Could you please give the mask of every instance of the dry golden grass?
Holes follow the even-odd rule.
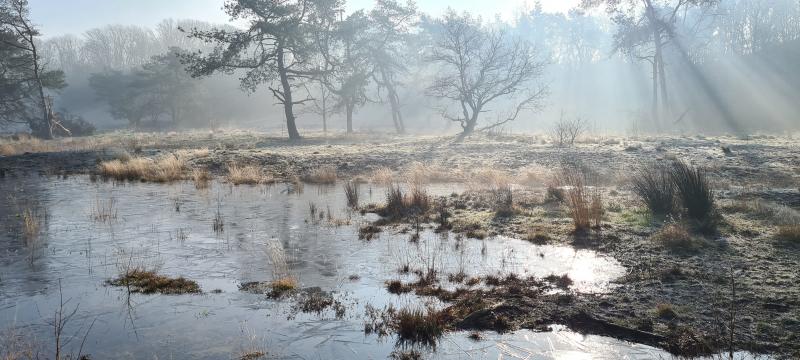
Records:
[[[800,224],[795,224],[793,225],[784,225],[779,227],[776,235],[776,239],[783,244],[796,246],[800,246]]]
[[[494,191],[511,188],[512,179],[507,172],[491,168],[485,167],[474,170],[470,175],[467,184],[467,188],[474,191],[481,190],[490,190]]]
[[[230,183],[234,185],[248,184],[253,185],[267,182],[267,178],[259,167],[251,165],[240,166],[236,164],[232,164],[228,166],[227,171],[226,180]]]
[[[310,183],[321,184],[334,184],[338,177],[336,169],[332,166],[322,166],[313,170],[303,178],[303,180]]]
[[[135,157],[126,161],[120,160],[114,160],[103,162],[99,165],[99,171],[102,176],[116,179],[117,180],[139,180],[151,182],[170,182],[183,179],[184,177],[185,159],[172,155],[166,155],[157,159],[153,159],[141,157]]]
[[[403,180],[414,186],[420,186],[431,183],[454,182],[463,181],[464,177],[461,171],[454,169],[431,164],[426,164],[419,162],[412,162],[404,171]]]
[[[523,185],[532,186],[544,186],[549,185],[550,180],[553,176],[553,172],[549,169],[542,166],[531,165],[525,168],[521,169],[516,177],[516,182]]]
[[[205,189],[209,187],[212,177],[208,170],[204,168],[196,168],[192,170],[191,177],[196,188],[199,189]]]
[[[372,173],[370,177],[370,181],[375,184],[385,185],[389,185],[394,183],[394,172],[389,168],[384,166],[377,169]]]

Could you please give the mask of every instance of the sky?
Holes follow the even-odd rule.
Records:
[[[41,29],[45,37],[62,35],[67,33],[80,34],[89,29],[109,24],[135,24],[151,27],[166,18],[183,19],[194,19],[217,23],[228,22],[228,18],[221,9],[225,0],[29,0],[33,20]],[[459,11],[463,9],[490,19],[499,14],[503,19],[511,19],[516,10],[532,7],[533,0],[416,0],[417,5],[420,10],[433,15],[439,15],[449,6]],[[565,12],[579,4],[580,0],[541,0],[544,11]],[[348,0],[348,10],[371,7],[375,0]]]

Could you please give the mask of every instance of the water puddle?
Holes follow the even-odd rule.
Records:
[[[435,302],[408,294],[399,296],[387,293],[385,281],[411,279],[397,269],[435,267],[441,275],[463,272],[470,276],[508,274],[543,276],[569,274],[579,291],[602,291],[625,270],[614,260],[589,251],[556,246],[538,246],[519,240],[500,237],[481,241],[424,231],[417,242],[409,242],[411,234],[388,228],[372,241],[358,240],[358,227],[367,220],[360,214],[345,211],[345,198],[340,186],[305,186],[302,193],[286,185],[233,187],[215,182],[209,189],[197,190],[192,183],[160,184],[91,182],[85,176],[62,179],[41,177],[0,179],[0,225],[4,230],[0,236],[0,328],[28,332],[51,348],[53,314],[61,307],[58,293],[62,292],[66,310],[78,309],[63,333],[79,337],[68,346],[75,349],[91,323],[83,350],[94,358],[140,359],[145,358],[203,359],[237,358],[238,354],[257,350],[278,358],[386,358],[395,348],[395,339],[364,334],[365,308],[400,307]],[[487,332],[478,343],[459,332],[446,335],[436,350],[426,350],[425,358],[649,358],[667,355],[660,350],[597,336],[582,336],[562,329],[549,333],[518,332],[502,335]],[[293,301],[277,300],[238,290],[241,283],[272,280],[286,273],[297,278],[302,288],[316,288],[329,293],[345,308],[343,316],[327,309],[319,314],[298,312]],[[162,274],[196,280],[204,291],[203,295],[140,295],[104,284],[132,265],[159,269]],[[23,212],[28,208],[40,218],[37,236],[26,237]],[[385,189],[366,185],[360,187],[362,203],[382,201]],[[430,191],[444,196],[460,189],[441,184]],[[215,221],[223,225],[215,231]]]

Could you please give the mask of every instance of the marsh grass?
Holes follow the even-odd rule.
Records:
[[[150,182],[158,182],[162,183],[182,180],[184,177],[183,171],[185,167],[185,160],[175,155],[165,155],[155,159],[140,157],[134,157],[127,160],[119,160],[119,159],[102,162],[99,166],[99,172],[101,176],[114,179],[120,181],[128,180],[129,181],[138,180]]]
[[[708,243],[702,238],[692,235],[686,225],[679,223],[669,223],[663,227],[660,231],[653,236],[653,239],[671,251],[681,253],[693,253],[698,251],[703,248],[708,246]]]
[[[107,200],[103,201],[98,197],[95,201],[95,203],[92,209],[92,217],[94,221],[102,222],[107,223],[112,221],[116,219],[117,217],[116,203],[113,197],[109,197]]]
[[[701,223],[709,223],[712,219],[715,208],[714,196],[705,171],[678,160],[673,162],[670,172],[670,177],[675,187],[678,196],[687,216],[691,219]]]
[[[236,185],[244,185],[242,184],[252,185],[266,183],[268,179],[259,167],[251,165],[245,165],[241,166],[237,164],[229,164],[227,170],[226,181],[231,184]]]
[[[337,171],[335,167],[325,165],[327,166],[322,166],[313,170],[309,173],[304,176],[303,180],[309,183],[316,184],[333,184],[337,181],[338,177]]]
[[[161,294],[178,294],[201,293],[199,285],[194,281],[186,279],[182,277],[172,278],[159,274],[154,270],[149,270],[142,268],[137,267],[126,270],[115,279],[109,280],[108,284],[121,287],[126,287],[130,292],[148,294],[160,293]]]
[[[205,189],[209,188],[212,177],[210,173],[207,169],[203,168],[194,168],[191,173],[191,177],[193,182],[196,189]]]
[[[384,166],[374,170],[370,176],[370,181],[375,184],[384,185],[389,185],[395,182],[395,178],[394,173],[390,168]]]
[[[419,344],[434,347],[436,346],[438,340],[443,334],[445,330],[445,324],[444,317],[442,313],[432,308],[403,308],[393,314],[392,328],[397,334],[400,342],[405,343]]]
[[[294,292],[298,287],[298,282],[294,277],[288,276],[274,280],[270,284],[270,290],[267,295],[271,298],[280,298],[289,293]]]
[[[563,166],[555,181],[559,186],[564,187],[565,202],[569,210],[569,214],[573,221],[574,228],[576,232],[585,232],[590,229],[592,216],[589,189],[585,186],[586,181],[585,174],[577,167]]]
[[[348,206],[353,209],[357,209],[359,206],[359,186],[357,182],[353,181],[349,181],[344,183],[344,191],[346,198]]]
[[[650,163],[641,166],[635,170],[632,180],[633,192],[639,199],[650,211],[653,215],[663,217],[674,213],[676,207],[675,203],[676,193],[674,184],[669,167],[658,163]]]
[[[791,225],[785,225],[779,226],[775,238],[780,244],[789,246],[800,247],[800,224],[795,224]]]

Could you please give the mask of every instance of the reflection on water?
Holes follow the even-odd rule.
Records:
[[[62,179],[33,177],[0,179],[0,193],[14,198],[0,204],[0,221],[4,231],[0,236],[0,323],[3,328],[15,327],[31,333],[48,344],[53,332],[48,325],[59,306],[59,283],[68,309],[79,309],[64,334],[77,334],[93,324],[83,349],[94,358],[129,358],[222,359],[258,349],[279,358],[385,358],[394,349],[394,341],[364,335],[364,309],[367,304],[375,307],[417,305],[433,300],[387,294],[384,283],[390,279],[409,279],[397,271],[406,264],[414,268],[435,267],[442,275],[463,271],[470,275],[506,273],[542,276],[567,273],[582,291],[600,291],[624,270],[613,260],[588,251],[554,246],[536,246],[515,239],[499,238],[482,241],[424,232],[419,242],[409,242],[410,235],[389,229],[370,242],[358,241],[357,230],[365,217],[345,210],[345,197],[339,187],[306,186],[301,194],[284,185],[231,187],[217,182],[209,190],[196,190],[192,184],[92,183],[85,177]],[[620,358],[651,358],[662,351],[599,337],[584,337],[567,331],[539,334],[524,331],[506,335],[486,334],[485,341],[473,342],[464,333],[450,333],[427,358]],[[332,313],[296,314],[290,301],[277,301],[238,291],[239,283],[272,279],[284,270],[298,278],[302,287],[316,287],[332,292],[348,308],[345,317],[337,320]],[[117,275],[121,268],[134,265],[157,267],[164,275],[183,276],[199,282],[205,294],[178,296],[128,294],[122,289],[104,286],[104,281]],[[22,237],[19,212],[34,205],[46,214],[34,246]],[[384,189],[361,186],[362,202],[381,202]],[[285,268],[275,269],[272,253],[277,246],[285,260]],[[438,186],[431,191],[445,195],[457,190],[450,186]],[[215,216],[225,223],[221,233],[212,230]],[[95,216],[104,211],[113,198],[113,216]],[[319,211],[311,218],[310,206],[313,202]],[[77,347],[81,341],[75,339],[69,346]]]

